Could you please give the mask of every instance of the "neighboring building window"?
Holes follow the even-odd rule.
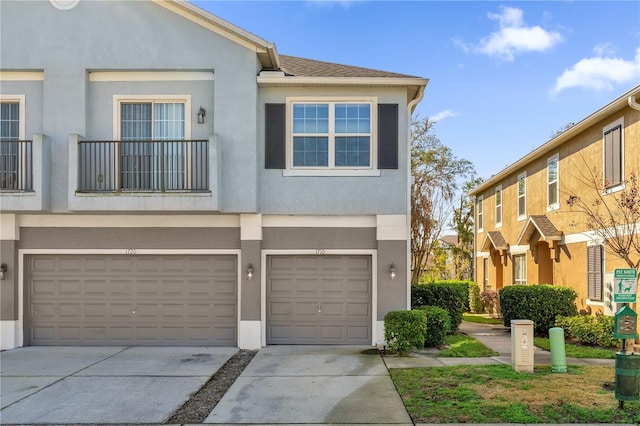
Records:
[[[496,227],[500,227],[502,224],[502,186],[498,186],[495,191],[495,217]]]
[[[604,180],[603,184],[605,188],[610,188],[619,185],[623,183],[623,143],[622,120],[618,120],[610,126],[606,127],[603,135],[604,147]]]
[[[518,176],[517,180],[518,202],[518,219],[521,220],[526,218],[526,173],[523,173]]]
[[[489,282],[489,258],[483,258],[483,280],[484,290],[488,290],[490,285]]]
[[[31,144],[27,142],[19,142],[25,139],[24,131],[24,96],[21,95],[8,98],[4,97],[0,98],[0,190],[23,190],[31,188]]]
[[[603,301],[603,290],[602,292],[603,284],[603,246],[601,245],[587,247],[587,272],[588,278],[587,282],[588,286],[588,299],[592,301]]]
[[[559,168],[558,164],[559,160],[558,154],[548,159],[547,163],[547,167],[548,205],[548,210],[554,210],[559,208]]]
[[[15,140],[20,140],[20,106],[19,102],[2,102],[0,105],[0,140],[4,141]]]
[[[477,200],[477,226],[478,232],[482,232],[483,228],[483,197],[479,196]]]
[[[513,255],[513,278],[514,284],[523,285],[527,283],[526,262],[526,257],[525,253],[520,255]]]
[[[293,102],[291,106],[292,114],[292,160],[291,164],[293,168],[359,168],[370,169],[373,163],[372,154],[372,102],[338,102],[304,103]]]

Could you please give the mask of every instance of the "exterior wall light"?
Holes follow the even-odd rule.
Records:
[[[206,114],[206,110],[201,106],[197,114],[197,122],[200,124],[204,124],[204,118]]]
[[[252,280],[254,271],[253,266],[251,263],[249,263],[246,271],[247,275],[247,278],[250,280]]]
[[[9,272],[8,271],[8,265],[5,263],[4,263],[0,265],[0,280],[4,280],[5,278],[5,273]]]
[[[394,264],[392,263],[390,266],[389,271],[389,275],[391,280],[395,280],[397,273],[397,271]]]

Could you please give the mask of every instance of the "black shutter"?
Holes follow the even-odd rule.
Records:
[[[378,169],[398,169],[398,104],[378,104]]]
[[[265,104],[265,169],[285,169],[285,139],[286,113],[285,104]]]

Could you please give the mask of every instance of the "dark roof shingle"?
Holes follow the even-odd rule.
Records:
[[[346,65],[320,61],[302,58],[284,55],[279,55],[281,69],[285,74],[293,76],[314,77],[354,77],[358,78],[375,77],[398,78],[421,78],[415,76],[384,71]]]

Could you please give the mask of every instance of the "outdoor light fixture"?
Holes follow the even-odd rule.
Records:
[[[391,280],[395,280],[397,271],[394,264],[392,263],[390,266],[389,271],[389,275],[391,279]]]
[[[4,280],[5,278],[5,274],[8,270],[8,265],[4,263],[0,265],[0,280]]]
[[[197,114],[197,121],[199,124],[203,124],[204,122],[204,118],[206,114],[206,113],[205,109],[201,106]]]
[[[252,264],[248,264],[247,271],[247,278],[252,281],[254,269]]]

